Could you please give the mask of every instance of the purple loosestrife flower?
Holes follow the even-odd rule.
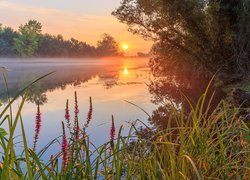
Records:
[[[70,124],[70,116],[68,103],[68,99],[67,98],[66,105],[65,114],[65,118],[67,122],[67,126],[70,130],[71,125]]]
[[[92,118],[93,109],[92,104],[92,100],[90,96],[90,104],[88,113],[87,118],[87,120],[84,126],[86,128],[87,128]]]
[[[115,129],[114,118],[112,114],[112,125],[110,129],[110,145],[112,149],[114,145],[114,143],[115,132],[116,130]]]
[[[75,140],[79,140],[80,133],[80,129],[78,120],[76,121],[75,132]]]
[[[41,115],[39,103],[38,101],[37,110],[36,116],[35,127],[35,133],[34,138],[33,151],[36,151],[37,142],[39,137],[41,126]]]
[[[65,131],[64,123],[62,121],[62,127],[63,131],[62,142],[61,146],[62,156],[62,165],[63,171],[67,168],[68,162],[68,152],[69,148],[67,139]]]
[[[85,131],[83,131],[82,142],[82,158],[84,161],[85,155],[86,150],[85,152],[86,149],[85,146],[86,142],[86,135]],[[83,143],[84,141],[85,143]]]
[[[78,116],[79,112],[78,105],[77,94],[75,90],[75,111],[74,111],[76,116],[77,114]]]
[[[49,171],[51,174],[53,171],[55,166],[55,162],[54,155],[51,155],[50,158],[51,165]]]
[[[79,140],[80,130],[78,119],[79,110],[78,107],[77,94],[75,91],[75,111],[74,109],[75,115],[74,128],[74,132],[75,138],[74,136],[75,139],[73,140]]]

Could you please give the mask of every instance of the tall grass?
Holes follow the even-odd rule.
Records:
[[[32,84],[30,84],[8,103],[0,115],[1,125],[5,120],[9,121],[9,125],[8,134],[2,127],[0,130],[0,145],[2,150],[1,169],[0,167],[1,179],[178,179],[250,179],[250,131],[249,126],[239,114],[240,107],[230,107],[227,103],[223,101],[211,112],[209,105],[205,108],[206,91],[201,97],[195,106],[190,102],[190,111],[187,115],[184,109],[172,109],[169,118],[169,126],[165,130],[159,131],[148,130],[153,132],[151,137],[146,139],[142,136],[136,135],[140,133],[136,125],[139,121],[133,123],[127,136],[122,136],[122,126],[116,134],[115,119],[112,115],[110,123],[110,133],[107,129],[107,136],[110,136],[110,140],[99,147],[95,147],[94,143],[91,142],[85,130],[91,122],[92,114],[92,101],[90,97],[90,107],[86,123],[81,127],[78,121],[78,115],[79,111],[77,101],[77,95],[75,94],[74,118],[71,123],[69,112],[69,105],[67,100],[65,114],[65,122],[62,123],[62,137],[55,139],[37,153],[32,148],[28,146],[22,119],[21,112],[26,99],[25,92]],[[17,149],[14,144],[14,133],[18,123],[20,123],[22,135],[23,151],[22,155],[16,154]],[[52,144],[60,141],[61,151],[56,154],[53,154],[47,163],[42,160],[44,154]],[[12,103],[22,95],[22,100],[16,114],[12,114],[14,119],[10,121],[10,115],[7,110],[11,107]],[[69,137],[66,137],[66,131],[70,131]],[[172,126],[170,122],[175,122],[176,126]]]

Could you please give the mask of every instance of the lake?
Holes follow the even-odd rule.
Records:
[[[2,70],[7,79],[9,92],[12,98],[18,91],[36,79],[50,72],[54,71],[54,73],[36,83],[30,89],[27,100],[22,111],[22,115],[24,123],[29,146],[32,147],[33,143],[35,127],[35,120],[37,108],[36,101],[40,101],[40,108],[42,115],[42,124],[37,147],[37,152],[49,142],[62,134],[61,121],[66,122],[64,117],[66,100],[69,99],[70,112],[72,124],[74,115],[74,92],[77,92],[79,108],[79,123],[82,128],[86,120],[89,107],[89,97],[92,96],[93,108],[93,117],[87,129],[91,142],[98,146],[108,141],[111,124],[111,116],[114,115],[116,130],[118,132],[119,127],[123,125],[124,129],[123,133],[126,134],[132,121],[139,119],[148,124],[147,120],[148,116],[143,111],[127,102],[129,101],[139,106],[150,114],[158,107],[151,102],[151,96],[148,90],[148,84],[151,78],[151,74],[149,70],[147,58],[131,58],[126,57],[122,58],[112,58],[94,59],[90,58],[78,59],[62,58],[64,59],[10,59],[4,58],[0,59],[0,65],[8,69],[8,71]],[[3,79],[0,85],[0,95],[2,104],[6,104],[7,100],[7,93]],[[45,160],[51,155],[60,151],[60,145],[54,144],[45,155]],[[18,124],[15,141],[17,147],[21,147],[23,143],[17,143],[23,140],[21,138],[20,124]],[[13,111],[16,112],[21,99],[19,98],[13,105]],[[2,126],[7,129],[7,123]]]
[[[89,108],[89,98],[92,97],[93,109],[93,116],[86,131],[89,136],[91,142],[98,146],[109,141],[111,123],[113,114],[115,120],[116,134],[121,126],[123,126],[123,135],[127,135],[133,121],[140,120],[153,128],[162,129],[167,128],[170,116],[169,107],[174,107],[178,109],[182,106],[188,111],[190,106],[185,100],[184,94],[188,97],[195,103],[206,89],[209,79],[198,79],[193,77],[181,76],[172,76],[153,77],[154,70],[151,72],[148,64],[149,58],[133,58],[125,57],[121,58],[102,58],[98,59],[90,58],[77,59],[67,58],[51,59],[47,58],[25,59],[0,59],[0,66],[7,68],[7,70],[1,68],[2,76],[6,78],[10,97],[14,97],[21,89],[43,75],[53,72],[52,74],[42,79],[30,87],[28,92],[26,102],[22,111],[22,115],[25,127],[29,147],[32,148],[35,134],[35,124],[37,108],[37,103],[39,102],[42,115],[41,129],[36,149],[38,153],[47,143],[58,137],[61,142],[62,128],[61,122],[66,122],[65,117],[65,105],[68,98],[72,126],[74,122],[74,95],[77,91],[79,110],[79,122],[81,129],[86,124]],[[2,103],[6,105],[8,101],[6,87],[3,77],[0,86],[0,98]],[[51,154],[55,154],[60,151],[60,145],[57,143],[50,147],[44,157],[47,161]],[[21,130],[19,122],[15,135],[16,146],[21,148],[22,144]],[[211,104],[217,105],[223,96],[218,89]],[[21,97],[13,105],[12,110],[16,112],[21,101]],[[212,87],[208,94],[208,101],[215,90]],[[2,126],[7,130],[7,121]],[[151,135],[147,133],[142,135],[146,138]],[[127,102],[128,101],[140,107],[139,108]],[[151,117],[150,119],[143,110],[147,112]]]

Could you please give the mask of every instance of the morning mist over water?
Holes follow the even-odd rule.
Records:
[[[36,108],[39,101],[42,121],[38,149],[44,146],[51,140],[61,135],[61,128],[57,128],[64,119],[64,113],[66,100],[69,99],[70,112],[73,120],[74,106],[74,93],[77,92],[79,108],[79,122],[82,127],[87,120],[87,116],[89,105],[89,97],[92,96],[93,108],[93,116],[91,121],[87,130],[93,142],[99,145],[109,140],[109,129],[111,121],[111,115],[114,115],[115,121],[117,127],[124,126],[124,133],[126,133],[131,123],[137,119],[139,119],[147,123],[147,115],[138,108],[125,101],[129,101],[141,107],[150,114],[156,107],[151,102],[151,97],[148,91],[147,83],[149,82],[151,75],[148,66],[148,58],[140,58],[119,57],[115,58],[85,58],[79,59],[71,58],[55,59],[57,58],[17,59],[5,59],[3,57],[0,61],[2,65],[8,69],[4,74],[7,80],[9,92],[12,97],[16,95],[22,88],[36,79],[50,72],[55,72],[31,86],[22,114],[25,127],[31,130],[26,132],[28,142],[32,147],[34,133]],[[7,103],[7,93],[5,88],[1,88],[1,101]],[[13,106],[14,111],[16,111],[17,105],[21,102],[18,100]],[[55,146],[50,153],[56,153],[59,149]],[[19,126],[16,134],[18,137],[21,133]],[[2,81],[1,87],[5,86]]]

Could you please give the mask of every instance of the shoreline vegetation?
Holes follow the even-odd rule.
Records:
[[[38,103],[36,118],[36,124],[34,130],[34,143],[33,147],[28,147],[23,124],[22,114],[22,110],[26,97],[26,91],[31,86],[41,79],[49,75],[49,73],[28,85],[13,98],[9,102],[0,114],[1,124],[7,121],[9,125],[9,130],[0,129],[0,144],[2,151],[1,167],[0,168],[1,177],[5,179],[56,179],[60,178],[65,179],[71,178],[80,179],[97,179],[101,178],[108,179],[119,179],[123,178],[128,179],[144,179],[148,178],[153,179],[198,179],[200,180],[209,178],[226,179],[248,179],[250,174],[250,128],[244,120],[245,118],[240,114],[241,108],[228,106],[226,102],[222,101],[210,112],[210,106],[204,104],[207,99],[210,103],[213,97],[207,97],[207,93],[209,89],[209,85],[196,104],[189,102],[190,112],[187,113],[183,107],[178,110],[173,107],[170,112],[168,128],[162,130],[158,130],[152,129],[139,121],[132,123],[131,128],[127,136],[122,135],[122,127],[118,130],[115,126],[115,117],[112,116],[110,123],[110,133],[107,129],[107,135],[109,134],[111,140],[99,147],[95,147],[85,130],[91,122],[93,113],[92,98],[89,99],[89,110],[84,124],[79,124],[78,117],[79,110],[78,105],[77,93],[75,91],[75,98],[73,111],[67,99],[65,110],[65,119],[62,123],[62,136],[50,142],[44,148],[37,150],[36,146],[39,141],[39,135],[42,124],[42,114]],[[22,133],[23,153],[17,154],[14,139],[16,128],[20,122]],[[51,154],[51,159],[47,162],[43,162],[43,156],[53,144],[61,145],[61,151],[56,154]],[[12,104],[18,97],[22,98],[18,111],[14,115],[11,109]],[[138,124],[143,127],[138,129]]]

